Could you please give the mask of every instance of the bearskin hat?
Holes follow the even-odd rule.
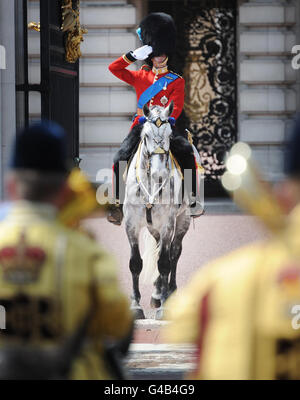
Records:
[[[67,141],[66,133],[61,126],[52,121],[42,120],[22,129],[18,134],[15,140],[14,146],[10,162],[10,167],[13,169],[30,169],[38,171],[63,173],[67,172],[68,167],[66,163],[67,155]]]
[[[157,13],[152,13],[145,17],[141,22],[139,26],[140,28],[140,37],[142,41],[143,45],[148,45],[152,46],[153,50],[151,57],[159,56],[160,55],[165,54],[170,57],[175,51],[176,43],[176,29],[175,24],[173,18],[169,15],[165,13],[159,12],[155,12]]]

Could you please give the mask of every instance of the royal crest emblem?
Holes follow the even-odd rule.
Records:
[[[29,246],[26,242],[25,232],[22,232],[18,243],[14,246],[8,246],[0,249],[0,262],[3,272],[3,279],[8,282],[15,284],[28,284],[36,281],[39,277],[41,269],[46,259],[46,253],[41,247]]]
[[[168,98],[166,96],[162,96],[164,97],[161,97],[160,102],[165,106],[168,102]]]

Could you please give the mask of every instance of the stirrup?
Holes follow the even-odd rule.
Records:
[[[107,220],[115,225],[120,226],[122,222],[123,218],[122,205],[117,201],[116,200],[116,204],[110,205],[109,208],[107,218]]]

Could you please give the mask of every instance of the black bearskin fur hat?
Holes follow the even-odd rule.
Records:
[[[169,15],[165,13],[159,12],[155,12],[157,13],[152,13],[145,17],[141,22],[139,27],[141,28],[141,38],[143,45],[148,45],[152,46],[153,50],[151,57],[159,56],[163,54],[170,56],[175,52],[176,42],[176,29],[175,24],[173,18]]]
[[[10,162],[10,167],[13,169],[28,169],[45,172],[67,173],[68,169],[66,162],[67,156],[67,138],[66,133],[61,126],[52,121],[43,120],[33,124],[19,132],[16,138]]]

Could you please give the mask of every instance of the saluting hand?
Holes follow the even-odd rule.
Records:
[[[145,45],[137,49],[132,52],[131,53],[133,57],[137,60],[145,60],[153,51],[152,47],[148,45]]]

